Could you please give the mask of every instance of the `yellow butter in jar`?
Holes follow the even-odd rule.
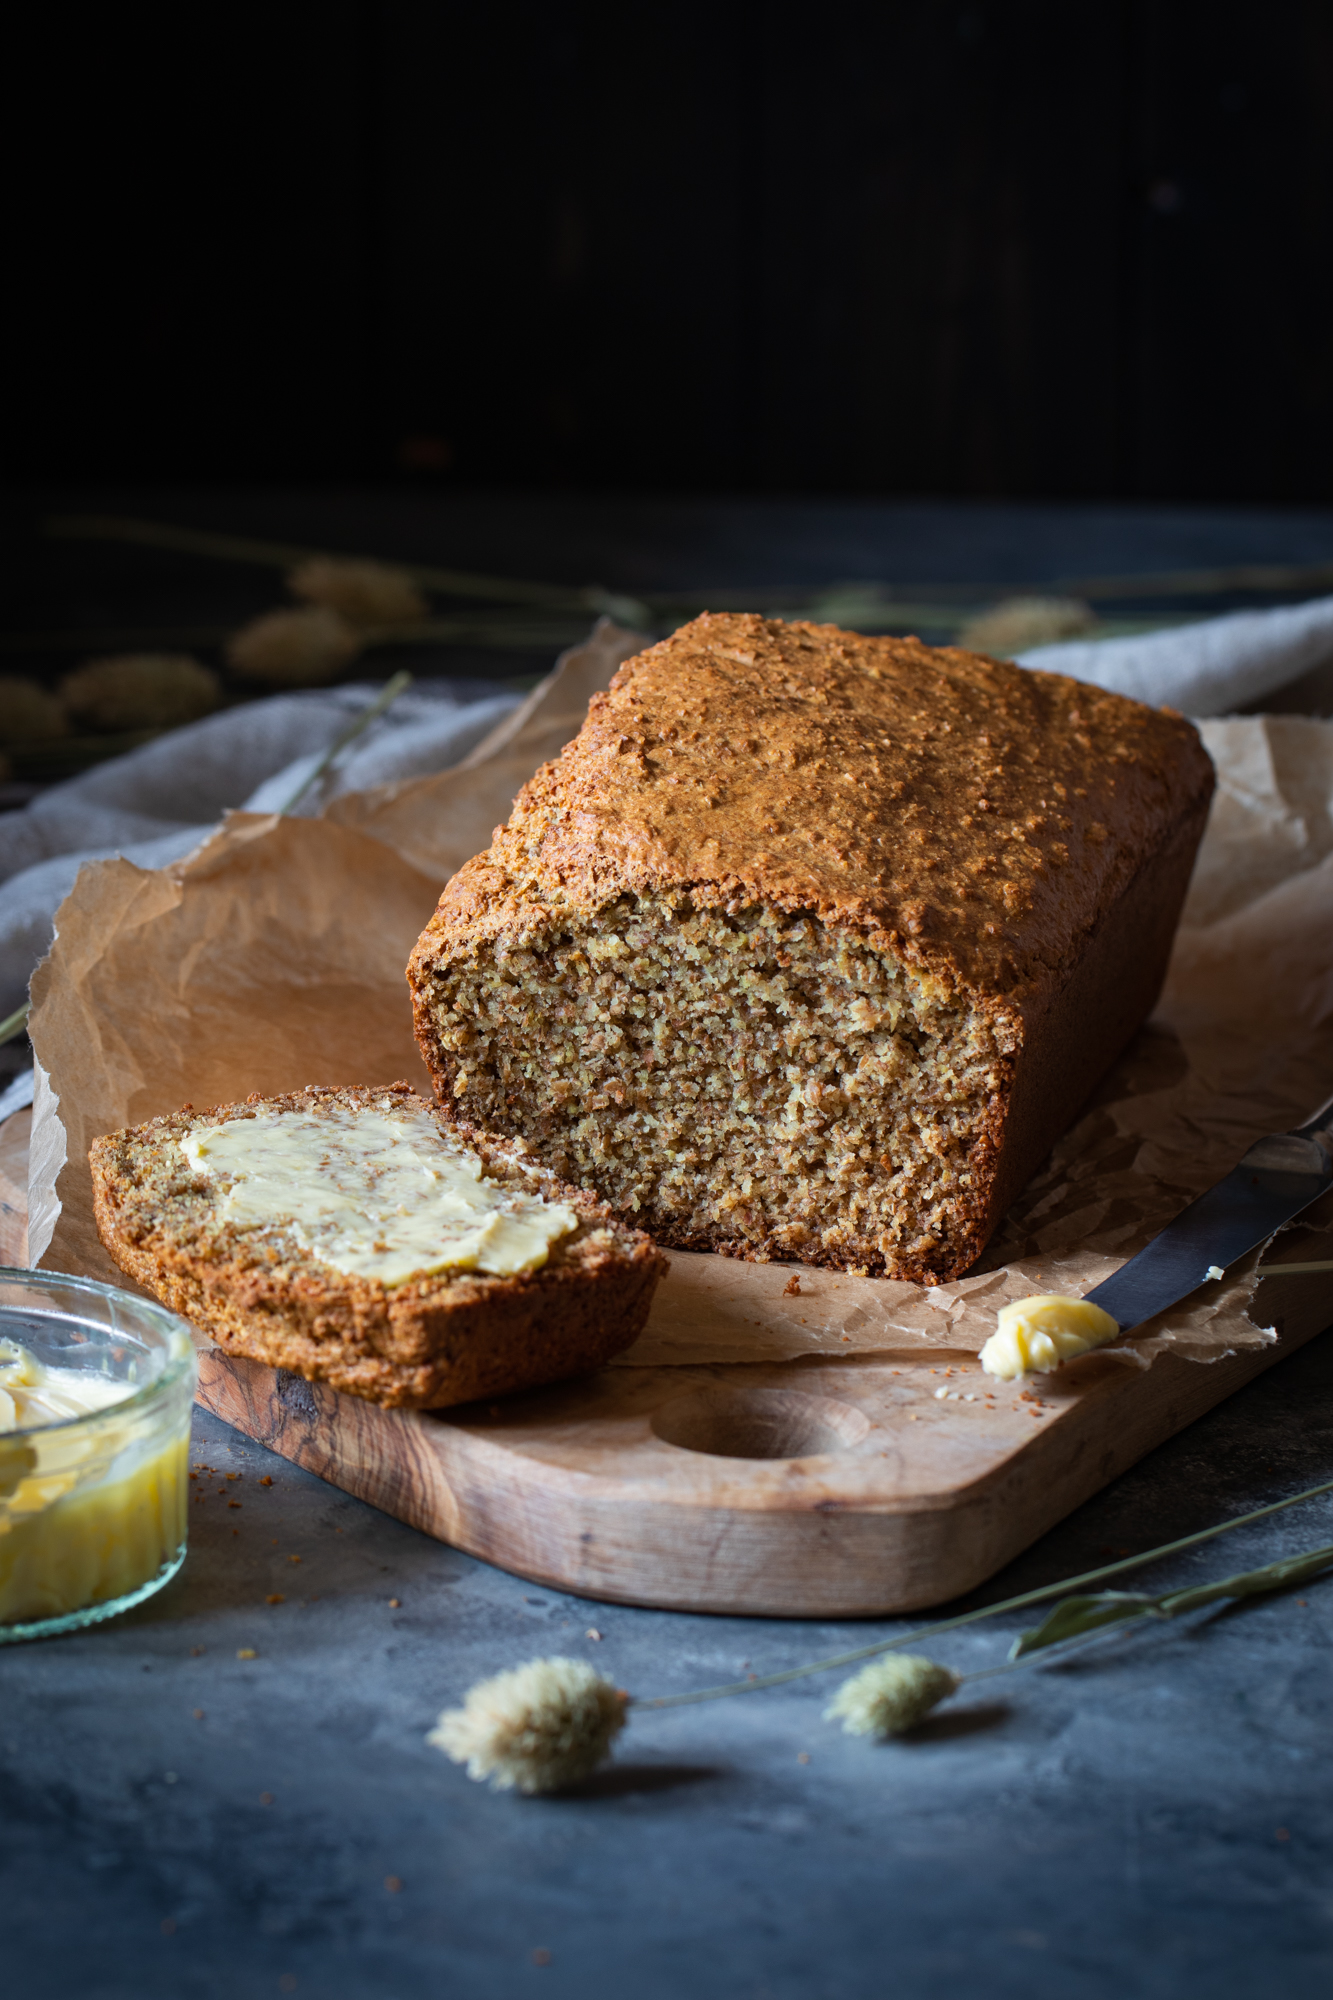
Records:
[[[0,1641],[45,1636],[106,1618],[138,1602],[169,1580],[185,1558],[189,1428],[196,1369],[192,1342],[185,1323],[162,1307],[112,1287],[54,1273],[0,1270]]]

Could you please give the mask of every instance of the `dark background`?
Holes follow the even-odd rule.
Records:
[[[223,671],[226,633],[287,597],[278,567],[42,532],[46,515],[85,511],[565,583],[752,597],[855,577],[992,594],[1134,573],[1145,617],[1245,603],[1235,565],[1327,563],[1333,505],[1333,4],[1328,0],[1087,0],[809,5],[371,3],[80,7],[48,0],[4,21],[4,439],[12,485],[0,502],[1,668],[55,683],[88,652],[189,645]],[[1327,1586],[1205,1614],[979,1691],[881,1755],[819,1723],[823,1683],[646,1718],[614,1768],[576,1799],[517,1803],[474,1787],[421,1742],[441,1704],[507,1662],[574,1646],[635,1688],[697,1687],[868,1642],[871,1628],[687,1617],[579,1602],[443,1550],[199,1415],[198,1449],[253,1480],[268,1466],[279,1549],[250,1510],[199,1526],[183,1577],[124,1620],[7,1659],[0,1798],[7,1955],[27,2000],[434,2000],[698,1995],[698,2000],[1183,2000],[1326,2000],[1331,1968]],[[987,1586],[989,1601],[1177,1536],[1328,1476],[1329,1341],[1320,1341],[1147,1459]],[[350,672],[515,675],[547,671],[556,642],[538,647],[379,651]],[[1168,1579],[1191,1583],[1326,1540],[1327,1505],[1274,1518]],[[128,742],[108,736],[15,751],[9,806]],[[263,1604],[277,1561],[315,1592],[308,1606]],[[947,1653],[961,1667],[999,1660],[1011,1622]],[[1221,570],[1212,595],[1163,596],[1162,572]]]
[[[30,479],[398,480],[436,485],[902,493],[1317,503],[1333,498],[1333,9],[1326,0],[981,0],[832,0],[832,4],[423,4],[423,0],[325,0],[320,6],[50,8],[7,33],[8,247],[6,446],[11,475]]]

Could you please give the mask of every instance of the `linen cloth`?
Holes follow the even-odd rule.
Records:
[[[32,969],[50,945],[56,912],[85,862],[120,855],[144,868],[158,868],[190,852],[204,840],[226,810],[280,811],[342,732],[381,690],[374,684],[349,684],[332,690],[284,694],[240,706],[179,729],[44,792],[24,810],[0,816],[0,1019],[22,1004]],[[477,683],[418,682],[377,719],[294,808],[299,817],[317,815],[335,796],[388,782],[442,771],[461,761],[522,699],[511,691],[477,697]]]
[[[1018,663],[1066,675],[1156,706],[1167,705],[1198,718],[1219,716],[1260,700],[1333,657],[1333,596],[1298,605],[1237,613],[1133,637],[1054,643],[1020,654]]]

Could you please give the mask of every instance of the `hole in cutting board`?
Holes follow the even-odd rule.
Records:
[[[861,1442],[871,1427],[864,1413],[848,1404],[795,1391],[707,1389],[678,1397],[660,1406],[651,1417],[651,1430],[661,1441],[691,1451],[723,1457],[768,1460],[792,1459],[842,1452]]]

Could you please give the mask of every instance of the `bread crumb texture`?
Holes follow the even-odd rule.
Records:
[[[1212,768],[1189,722],[1073,681],[958,651],[746,616],[705,616],[623,666],[564,755],[535,774],[491,848],[454,876],[409,965],[419,1040],[444,1107],[474,1123],[524,1136],[544,1161],[668,1243],[919,1279],[954,1274],[977,1256],[989,1230],[1012,1081],[1033,1029],[1078,965],[1103,919],[1212,791]]]
[[[523,1145],[451,1121],[447,1130],[477,1152],[487,1178],[574,1208],[578,1227],[554,1243],[548,1261],[536,1271],[495,1278],[476,1271],[438,1273],[391,1286],[325,1266],[278,1216],[262,1227],[241,1227],[219,1214],[226,1183],[195,1171],[179,1142],[202,1127],[290,1112],[339,1118],[359,1109],[426,1110],[408,1084],[384,1088],[310,1089],[277,1097],[173,1114],[96,1140],[89,1153],[99,1234],[120,1267],[227,1349],[390,1406],[437,1407],[557,1380],[600,1365],[638,1337],[665,1262],[644,1233],[619,1221],[589,1192],[567,1187]]]

